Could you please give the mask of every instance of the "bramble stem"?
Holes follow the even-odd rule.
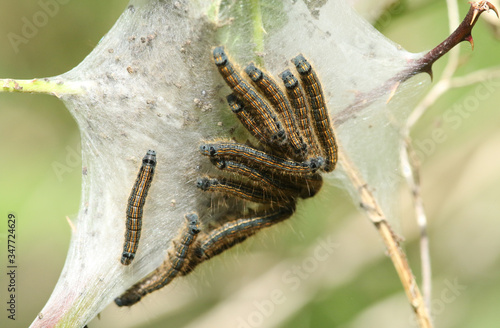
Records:
[[[469,11],[461,23],[450,36],[429,52],[423,57],[413,62],[411,69],[408,73],[409,73],[405,80],[412,76],[422,72],[427,72],[432,78],[432,64],[462,41],[468,41],[474,49],[474,42],[471,33],[474,26],[481,14],[486,11],[492,10],[499,16],[497,9],[489,1],[480,1],[478,2],[472,2]]]
[[[498,11],[492,4],[487,1],[480,1],[471,4],[469,11],[462,22],[453,33],[437,46],[421,58],[410,62],[408,67],[387,81],[379,87],[365,93],[359,94],[354,102],[350,104],[338,113],[335,118],[335,125],[337,127],[369,106],[377,98],[373,95],[378,95],[388,90],[392,90],[389,97],[388,102],[392,97],[401,83],[418,74],[424,72],[428,73],[432,78],[432,64],[462,41],[469,41],[473,45],[473,40],[471,34],[472,29],[482,13],[491,9],[498,15]]]

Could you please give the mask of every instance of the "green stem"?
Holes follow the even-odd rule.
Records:
[[[55,96],[59,98],[64,95],[71,94],[78,94],[83,93],[83,89],[77,84],[69,82],[64,82],[60,80],[54,80],[47,78],[43,79],[24,80],[4,79],[0,79],[0,92],[15,92],[26,93],[47,94]]]
[[[250,6],[251,14],[253,25],[253,38],[255,46],[254,51],[257,54],[264,52],[264,34],[266,33],[263,24],[262,18],[261,5],[260,0],[250,0]],[[256,63],[259,65],[263,65],[263,60],[261,56],[256,56]]]

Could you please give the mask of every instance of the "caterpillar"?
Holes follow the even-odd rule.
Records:
[[[125,239],[121,261],[122,265],[129,265],[134,258],[137,250],[141,233],[143,209],[148,192],[153,178],[156,165],[156,152],[152,150],[148,150],[142,161],[142,165],[139,172],[129,198],[126,213],[126,228]]]

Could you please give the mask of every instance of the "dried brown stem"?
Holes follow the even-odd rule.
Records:
[[[387,247],[388,253],[399,276],[405,291],[416,316],[420,328],[432,328],[430,315],[407,260],[405,253],[401,248],[397,237],[386,219],[382,209],[371,192],[368,185],[364,181],[362,177],[349,160],[344,152],[340,149],[339,154],[339,161],[351,182],[358,190],[362,209],[364,210],[371,221],[377,229]]]
[[[429,106],[426,105],[445,91],[449,85],[449,81],[457,69],[459,61],[459,48],[453,48],[449,53],[449,59],[444,69],[441,79],[432,89],[419,105],[415,107],[407,121],[403,131],[404,139],[404,145],[400,150],[401,165],[403,174],[411,191],[416,219],[420,232],[420,245],[421,273],[422,279],[421,286],[425,302],[429,311],[431,307],[432,289],[432,270],[428,232],[427,230],[428,222],[424,207],[420,184],[420,163],[417,158],[410,139],[409,134],[410,129],[421,116]],[[449,24],[450,33],[453,33],[455,26],[459,25],[459,16],[457,0],[447,0]]]
[[[422,287],[424,299],[428,310],[431,305],[432,279],[431,260],[430,256],[429,241],[427,230],[427,219],[421,194],[420,171],[420,164],[414,151],[411,144],[411,141],[408,136],[404,141],[405,146],[401,148],[401,163],[406,180],[412,195],[417,222],[420,230],[420,247],[421,261]]]

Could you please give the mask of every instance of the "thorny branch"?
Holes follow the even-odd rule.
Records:
[[[473,41],[471,32],[480,15],[486,11],[493,10],[498,15],[498,11],[492,4],[487,1],[480,1],[475,3],[471,3],[471,7],[462,22],[451,35],[421,58],[416,60],[410,60],[407,68],[377,88],[366,93],[362,93],[358,95],[356,100],[351,104],[347,106],[336,115],[335,122],[336,126],[340,125],[366,108],[377,98],[373,96],[380,94],[386,90],[393,90],[388,100],[389,101],[395,93],[400,84],[412,77],[423,72],[428,73],[432,77],[432,64],[452,49],[462,41],[469,41],[473,46]]]
[[[487,1],[480,1],[471,3],[471,6],[467,14],[461,23],[450,36],[420,59],[413,62],[411,66],[411,70],[407,71],[407,75],[404,80],[414,75],[423,72],[427,72],[432,78],[432,64],[458,44],[463,41],[468,41],[474,49],[474,42],[471,33],[473,28],[481,14],[486,11],[492,10],[499,16],[497,9],[492,4]]]

